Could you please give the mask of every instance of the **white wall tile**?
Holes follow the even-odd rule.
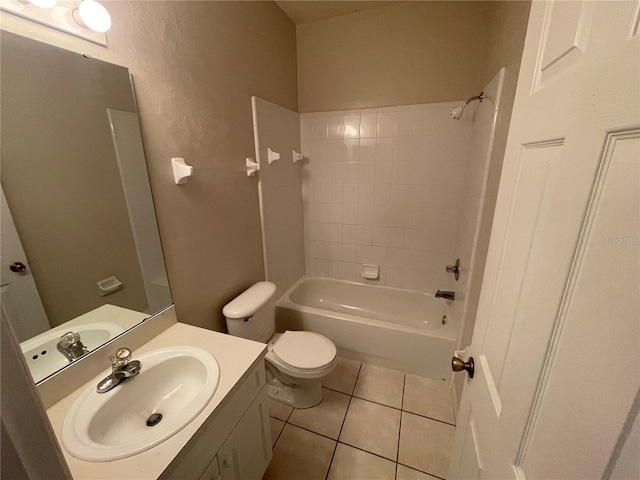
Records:
[[[432,109],[420,109],[416,110],[414,120],[414,135],[432,135],[433,133],[435,116]]]
[[[389,223],[389,215],[390,207],[386,205],[375,205],[373,208],[373,226],[387,226]]]
[[[378,116],[376,112],[371,114],[364,114],[361,116],[360,131],[360,138],[375,138],[377,133],[377,124]]]
[[[394,287],[398,287],[401,285],[402,273],[402,269],[395,267],[388,266],[381,269],[381,279],[384,284]]]
[[[366,138],[360,140],[359,145],[359,155],[358,162],[371,163],[375,162],[376,158],[376,142],[377,142],[375,138]]]
[[[344,245],[343,243],[343,260],[346,262],[355,262],[357,257],[357,245],[355,244],[349,244],[345,243]]]
[[[372,237],[372,227],[364,225],[358,225],[356,232],[356,243],[360,245],[371,245]]]
[[[324,140],[328,138],[328,121],[327,117],[312,117],[311,122],[312,138],[315,139]]]
[[[404,250],[400,248],[387,248],[387,262],[388,266],[402,268],[404,261]]]
[[[452,122],[447,113],[456,101],[438,104],[408,105],[356,111],[327,112],[315,117],[304,114],[299,121],[304,150],[310,161],[303,169],[305,231],[309,252],[325,262],[309,262],[309,267],[335,277],[363,281],[360,275],[361,264],[367,262],[382,265],[379,283],[413,289],[429,289],[449,286],[444,267],[455,251],[457,238],[473,231],[478,216],[461,218],[459,212],[474,210],[481,192],[485,170],[481,160],[467,166],[471,120]],[[458,240],[459,248],[473,249],[473,241]],[[477,137],[473,148],[481,148],[483,139]],[[463,230],[457,227],[457,220],[467,226]]]
[[[356,244],[357,242],[357,226],[355,225],[343,225],[343,242],[345,243]]]
[[[343,139],[344,118],[341,114],[336,116],[331,116],[327,118],[328,128],[328,139]]]
[[[358,205],[373,205],[374,195],[374,184],[358,184]]]
[[[401,249],[405,248],[405,228],[394,228],[390,227],[386,229],[387,231],[387,246],[395,248]]]
[[[395,133],[395,113],[391,112],[378,112],[377,135],[379,137],[393,137]]]
[[[413,134],[414,110],[407,110],[405,111],[400,111],[395,113],[395,136],[404,136]]]
[[[360,225],[373,225],[373,213],[374,207],[371,205],[357,205],[357,223]]]
[[[382,138],[378,137],[376,141],[376,162],[391,162],[393,159],[394,138]]]
[[[387,227],[373,226],[372,229],[372,245],[376,246],[385,247],[389,244],[387,239],[388,237]]]
[[[346,115],[344,118],[344,138],[360,138],[360,114],[356,115]]]
[[[358,184],[358,163],[346,163],[343,167],[343,182],[347,184]]]
[[[367,264],[372,262],[372,247],[369,245],[357,245],[357,255],[356,259],[357,263],[367,263]]]
[[[345,138],[343,141],[343,161],[350,162],[357,162],[361,161],[361,149],[360,140],[356,139]]]
[[[358,223],[358,205],[343,205],[343,224],[354,225]]]
[[[329,272],[328,276],[331,278],[340,279],[342,279],[342,263],[343,262],[330,260],[329,263]]]
[[[373,184],[375,176],[375,163],[358,163],[358,184]]]
[[[409,162],[415,159],[415,153],[413,147],[413,137],[409,136],[403,136],[394,138],[393,155],[393,161],[398,162]]]
[[[391,184],[393,176],[393,168],[394,164],[390,161],[376,161],[375,166],[375,183],[380,184]]]

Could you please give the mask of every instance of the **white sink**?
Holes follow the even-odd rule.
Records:
[[[90,385],[75,402],[66,416],[62,431],[63,446],[70,454],[80,459],[90,461],[108,461],[127,457],[154,447],[179,431],[201,412],[215,393],[220,375],[218,363],[212,355],[200,348],[183,346],[156,350],[139,356],[133,355],[133,359],[142,362],[141,374],[126,380],[107,393],[97,394],[95,385]],[[147,420],[156,413],[162,414],[162,420],[154,426],[147,426]]]
[[[66,357],[56,349],[61,335],[69,331],[74,331],[80,334],[82,343],[91,351],[123,332],[124,328],[116,323],[106,322],[94,322],[81,325],[76,325],[72,327],[52,330],[21,343],[21,349],[33,378],[36,383],[42,380],[70,363]]]

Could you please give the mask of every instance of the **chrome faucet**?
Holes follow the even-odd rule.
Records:
[[[435,295],[436,298],[443,298],[449,300],[455,300],[455,292],[451,291],[443,291],[437,290],[436,294]]]
[[[97,393],[105,393],[114,388],[126,379],[138,375],[141,369],[141,362],[136,360],[131,360],[132,354],[130,349],[126,348],[121,348],[116,351],[115,355],[109,356],[109,358],[112,364],[112,373],[108,376],[99,382],[96,389]]]
[[[88,353],[88,349],[82,343],[80,335],[76,332],[70,331],[61,336],[56,349],[65,356],[70,363],[78,359],[87,353]]]

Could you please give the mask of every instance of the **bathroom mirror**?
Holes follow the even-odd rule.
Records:
[[[36,383],[68,365],[82,353],[59,344],[60,336],[70,331],[77,332],[86,351],[93,350],[172,303],[158,231],[139,128],[135,99],[128,69],[3,31],[0,40],[1,175],[2,193],[1,231],[2,263],[1,277],[2,313],[13,327]]]

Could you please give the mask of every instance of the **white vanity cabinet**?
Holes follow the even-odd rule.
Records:
[[[165,480],[261,480],[272,457],[269,411],[266,393],[264,362],[260,361],[240,384],[238,389],[232,393],[219,405],[163,473],[159,479]]]

